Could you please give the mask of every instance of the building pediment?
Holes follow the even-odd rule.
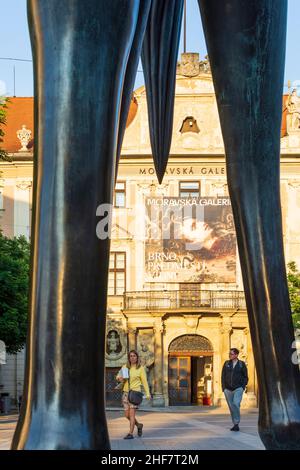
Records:
[[[123,227],[122,227],[118,224],[116,223],[112,225],[111,234],[111,238],[124,239],[133,239],[133,237],[132,233],[131,233]]]

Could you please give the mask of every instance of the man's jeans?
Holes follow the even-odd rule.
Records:
[[[239,424],[240,420],[240,406],[244,390],[242,387],[240,387],[236,389],[232,391],[231,391],[227,389],[224,390],[225,397],[230,410],[231,415],[233,424]]]

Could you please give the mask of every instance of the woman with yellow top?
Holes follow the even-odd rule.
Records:
[[[138,409],[138,405],[133,404],[129,402],[128,398],[129,388],[130,383],[130,390],[137,391],[141,392],[141,385],[143,385],[147,399],[150,399],[150,393],[148,384],[146,374],[145,368],[141,365],[138,353],[134,350],[131,350],[128,354],[128,362],[123,367],[128,369],[129,373],[129,379],[124,378],[121,372],[123,368],[121,370],[117,375],[117,379],[119,382],[123,382],[123,390],[122,401],[124,408],[126,417],[130,423],[130,430],[124,439],[133,439],[134,426],[137,425],[138,436],[141,437],[142,436],[143,424],[138,422],[136,419],[136,410]]]

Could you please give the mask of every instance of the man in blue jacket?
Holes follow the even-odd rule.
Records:
[[[240,415],[240,406],[244,391],[248,381],[248,375],[246,363],[238,359],[239,350],[235,348],[231,348],[229,354],[230,360],[224,362],[222,373],[222,387],[231,415],[233,423],[232,431],[239,431]]]

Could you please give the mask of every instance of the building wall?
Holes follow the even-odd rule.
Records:
[[[12,406],[16,407],[18,398],[22,395],[23,391],[24,376],[25,354],[24,350],[19,353],[14,355],[7,354],[6,359],[6,365],[0,365],[0,393],[8,393],[12,399]]]
[[[126,292],[139,291],[145,292],[152,291],[170,292],[179,289],[179,283],[145,282],[145,201],[147,197],[178,197],[179,181],[200,181],[202,197],[220,197],[228,195],[224,149],[211,75],[206,72],[194,77],[177,76],[172,146],[168,167],[162,185],[157,184],[151,153],[145,90],[143,86],[135,92],[137,110],[126,132],[119,169],[118,180],[126,182],[126,208],[114,208],[111,250],[126,252]],[[257,390],[249,326],[245,309],[214,310],[210,309],[147,309],[141,300],[141,309],[127,310],[122,295],[108,297],[108,312],[107,335],[112,331],[117,332],[119,345],[115,350],[107,348],[106,366],[112,370],[119,368],[125,363],[127,350],[137,347],[148,370],[148,375],[156,406],[168,405],[168,365],[170,344],[177,337],[184,335],[197,335],[206,337],[213,345],[213,394],[214,404],[222,404],[223,398],[220,381],[221,368],[228,355],[229,347],[238,347],[241,351],[241,358],[247,362],[249,370],[249,382],[245,405],[255,405],[255,394]],[[286,262],[295,261],[300,268],[300,129],[291,131],[287,126],[288,133],[281,138],[281,181],[282,213]],[[32,184],[32,161],[21,160],[13,153],[14,163],[0,163],[1,178],[0,183],[0,223],[5,235],[11,236],[25,235],[28,239],[30,235]],[[23,372],[24,357],[23,353],[15,357],[9,357],[7,365],[2,366],[3,389],[15,397],[20,394]],[[236,280],[231,283],[210,283],[198,287],[206,290],[219,291],[223,290],[242,291],[243,287],[239,258],[236,253]],[[183,121],[190,115],[197,121],[199,132],[180,132]]]

